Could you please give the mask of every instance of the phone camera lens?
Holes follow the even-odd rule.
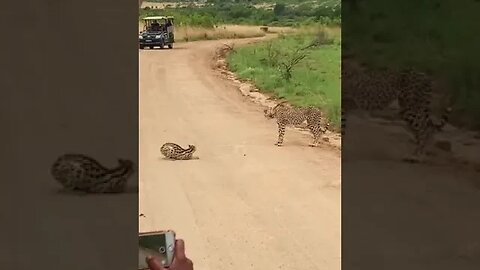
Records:
[[[159,248],[159,252],[163,254],[163,252],[164,254],[166,250],[165,247],[163,247],[163,246]]]

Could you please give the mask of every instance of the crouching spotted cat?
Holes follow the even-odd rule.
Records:
[[[196,147],[194,145],[190,145],[187,149],[183,148],[177,144],[168,142],[170,143],[167,143],[163,144],[160,150],[163,155],[168,159],[173,160],[183,160],[198,159],[198,157],[193,157],[193,153],[196,151]]]
[[[66,154],[59,157],[54,163],[51,168],[51,173],[55,180],[59,182],[65,189],[73,191],[82,191],[88,193],[119,193],[124,191],[126,186],[127,181],[134,171],[134,164],[131,160],[120,159],[118,160],[119,164],[116,168],[107,168],[101,165],[97,160],[82,154]]]

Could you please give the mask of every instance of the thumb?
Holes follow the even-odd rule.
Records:
[[[185,250],[185,244],[183,240],[181,239],[177,239],[175,245],[175,258],[182,261],[186,259]]]
[[[151,256],[147,256],[146,258],[146,262],[150,270],[165,270],[165,269],[162,264],[158,262],[155,258]]]

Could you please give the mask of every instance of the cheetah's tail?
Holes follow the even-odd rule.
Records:
[[[274,111],[275,111],[275,109],[281,106],[284,106],[282,105],[288,102],[287,100],[282,100],[284,101],[281,101],[271,109]]]

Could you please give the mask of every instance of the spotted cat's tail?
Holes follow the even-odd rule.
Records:
[[[116,167],[112,169],[108,169],[103,181],[104,182],[109,182],[114,180],[112,179],[116,179],[119,181],[113,181],[118,183],[119,184],[123,185],[122,182],[124,182],[133,174],[135,170],[133,161],[125,159],[118,159],[119,165]]]
[[[131,160],[125,159],[118,159],[119,164],[120,164],[126,167],[133,167],[133,162]]]
[[[189,145],[189,148],[188,149],[190,153],[194,153],[196,150],[196,146],[194,145]]]
[[[129,169],[133,171],[135,171],[135,165],[133,161],[126,159],[118,159],[118,161],[121,167],[126,168],[124,169]]]

